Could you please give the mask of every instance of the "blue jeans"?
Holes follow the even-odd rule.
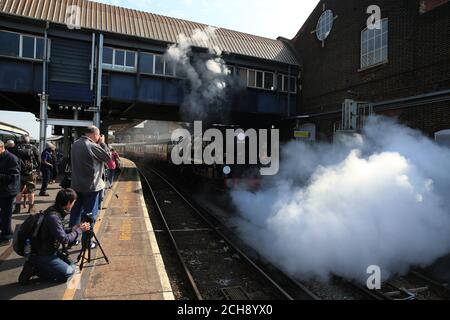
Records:
[[[2,233],[1,236],[4,239],[11,239],[13,234],[12,229],[12,219],[13,205],[15,197],[16,196],[11,196],[9,197],[0,197],[0,229]]]
[[[43,167],[42,169],[41,167],[42,177],[42,184],[40,192],[41,195],[45,194],[47,192],[48,184],[50,180],[52,173],[52,169],[48,167]]]
[[[71,228],[81,223],[85,218],[87,214],[92,213],[93,221],[91,225],[91,229],[93,229],[95,224],[96,219],[98,214],[98,209],[100,198],[100,194],[102,191],[97,192],[77,192],[77,199],[74,206],[71,211],[69,226]]]
[[[29,261],[33,266],[36,270],[37,276],[41,278],[49,281],[60,282],[65,282],[76,272],[76,267],[73,263],[69,264],[65,261],[58,257],[56,253],[54,255],[46,256],[30,255]]]

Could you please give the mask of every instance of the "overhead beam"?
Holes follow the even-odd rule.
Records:
[[[93,121],[87,120],[83,120],[63,119],[48,119],[47,121],[47,125],[61,126],[72,127],[86,127],[90,126],[94,124]]]

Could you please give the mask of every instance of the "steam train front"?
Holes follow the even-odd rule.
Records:
[[[197,160],[190,156],[186,161],[187,164],[175,165],[172,161],[172,154],[173,150],[181,142],[163,141],[162,142],[146,143],[113,144],[113,147],[122,155],[131,159],[146,163],[150,162],[150,164],[161,169],[173,171],[187,179],[200,183],[211,184],[216,186],[221,189],[232,189],[237,188],[256,189],[260,186],[261,178],[259,165],[226,165],[226,154],[224,154],[223,164],[214,164],[210,165],[206,164],[201,160]],[[202,142],[202,154],[209,144]]]

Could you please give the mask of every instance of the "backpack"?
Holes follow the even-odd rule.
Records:
[[[22,144],[17,147],[17,155],[18,157],[21,161],[21,174],[24,175],[32,175],[32,172],[33,174],[35,168],[34,163],[34,156],[32,146],[28,144]]]
[[[24,223],[16,227],[13,238],[13,248],[16,253],[20,256],[25,257],[25,248],[26,240],[30,238],[32,248],[32,252],[36,244],[36,240],[39,234],[39,232],[45,217],[45,213],[41,212],[37,213],[38,214],[30,215],[24,222]]]

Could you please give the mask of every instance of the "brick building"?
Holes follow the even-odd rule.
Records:
[[[301,84],[301,94],[298,112],[299,116],[290,125],[291,129],[309,128],[319,140],[331,140],[335,131],[343,127],[343,101],[366,103],[358,106],[370,106],[375,113],[397,117],[403,123],[421,130],[431,137],[438,131],[450,128],[450,0],[322,0],[318,5],[292,41],[302,61]]]

